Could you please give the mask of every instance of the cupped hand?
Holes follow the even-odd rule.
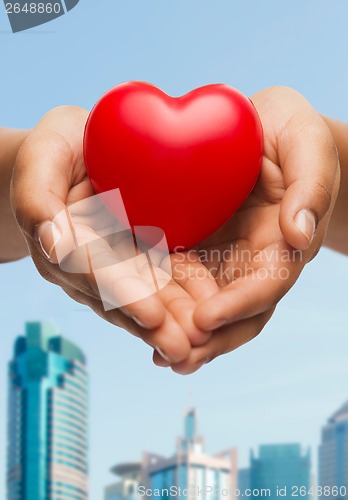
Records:
[[[83,135],[88,112],[80,108],[65,106],[53,110],[46,114],[26,139],[18,155],[12,179],[11,194],[12,206],[20,228],[25,236],[32,258],[40,274],[47,280],[58,285],[73,299],[92,308],[101,317],[141,338],[163,356],[168,363],[177,363],[189,357],[192,345],[201,345],[209,339],[210,333],[197,327],[193,321],[193,313],[197,304],[196,299],[203,300],[217,292],[214,280],[207,281],[195,298],[167,275],[162,268],[155,271],[159,280],[166,280],[169,284],[153,294],[148,280],[149,272],[146,260],[138,259],[134,265],[128,264],[123,268],[129,274],[121,276],[110,268],[109,272],[99,273],[98,287],[92,268],[89,272],[67,272],[58,262],[56,248],[64,246],[71,235],[68,223],[64,228],[64,221],[60,224],[58,214],[64,214],[68,207],[75,207],[77,203],[92,197],[94,193],[86,172],[83,157]],[[118,300],[126,284],[138,291],[142,289],[144,298],[111,310],[106,311],[99,292],[101,286]],[[118,238],[116,242],[111,242],[99,239],[98,251],[117,261],[130,243],[126,238]],[[82,236],[90,239],[90,231],[83,220],[79,230]]]
[[[56,252],[57,228],[52,222],[59,213],[94,194],[84,167],[82,145],[87,112],[79,108],[65,107],[52,110],[42,119],[23,145],[17,159],[12,182],[12,204],[20,227],[25,235],[34,263],[45,278],[63,288],[70,297],[91,307],[100,316],[140,337],[155,349],[154,360],[158,366],[171,366],[177,373],[192,373],[205,363],[246,343],[257,335],[270,318],[277,303],[296,281],[306,263],[314,257],[322,244],[337,194],[339,182],[339,169],[336,149],[329,131],[322,119],[301,95],[288,88],[271,88],[256,94],[252,99],[264,126],[265,145],[261,176],[251,195],[240,209],[223,228],[197,248],[188,252],[175,253],[160,263],[155,271],[158,280],[168,281],[170,272],[174,278],[156,293],[149,293],[146,298],[109,311],[105,310],[93,273],[68,273],[57,264]],[[146,261],[128,269],[133,286],[146,289],[149,285]],[[103,274],[104,285],[117,301],[121,278],[111,272]],[[105,252],[116,254],[129,243],[119,237],[116,242],[105,241]]]
[[[194,372],[207,362],[239,347],[257,336],[272,315],[277,304],[295,283],[304,267],[318,252],[323,242],[338,192],[340,177],[340,170],[336,148],[331,133],[321,117],[300,93],[285,87],[273,87],[255,94],[252,99],[262,121],[264,132],[264,153],[260,177],[254,189],[244,204],[223,228],[193,251],[171,255],[174,278],[189,294],[198,289],[214,276],[218,291],[204,301],[192,295],[199,302],[194,314],[194,321],[199,329],[213,331],[213,335],[205,345],[193,347],[186,361],[171,365],[174,371],[185,374]],[[154,362],[162,367],[170,365],[155,351]],[[217,186],[223,179],[217,179]]]

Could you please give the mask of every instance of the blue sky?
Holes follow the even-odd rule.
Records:
[[[216,361],[194,376],[184,378],[151,366],[150,350],[124,332],[105,323],[81,306],[74,303],[57,288],[43,281],[29,259],[0,267],[0,498],[4,497],[6,425],[6,370],[15,336],[22,331],[25,320],[46,319],[53,321],[65,335],[79,343],[88,356],[91,379],[91,500],[99,500],[104,486],[112,479],[107,470],[116,462],[137,458],[143,449],[171,454],[176,434],[181,432],[182,412],[192,399],[199,408],[201,416],[200,429],[206,435],[209,451],[214,452],[232,445],[239,445],[242,463],[246,462],[249,448],[260,443],[298,441],[312,446],[315,455],[321,424],[348,396],[348,336],[346,308],[347,296],[348,259],[324,250],[307,268],[295,289],[284,299],[272,321],[258,339],[234,353]],[[135,79],[149,81],[175,96],[206,83],[226,82],[249,94],[270,85],[281,84],[292,86],[303,93],[320,112],[348,120],[348,33],[347,29],[348,7],[346,0],[275,1],[227,0],[126,0],[80,0],[79,5],[69,14],[43,27],[16,35],[11,34],[3,5],[0,5],[0,46],[1,60],[0,99],[0,123],[7,126],[30,127],[51,107],[62,104],[75,104],[90,108],[103,92],[119,82]]]

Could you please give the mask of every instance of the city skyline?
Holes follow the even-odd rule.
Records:
[[[138,500],[144,497],[165,499],[171,496],[184,496],[189,499],[198,497],[217,500],[221,498],[233,499],[240,497],[258,498],[261,493],[269,499],[301,497],[305,498],[345,498],[348,490],[348,399],[328,420],[322,428],[322,444],[313,452],[319,456],[319,471],[312,469],[312,449],[304,450],[300,443],[261,444],[256,453],[251,444],[248,468],[238,468],[238,449],[234,447],[227,448],[224,452],[211,455],[205,454],[205,437],[198,434],[197,408],[187,409],[184,415],[184,436],[177,438],[176,454],[166,457],[157,453],[143,452],[140,460],[120,463],[111,468],[111,472],[119,477],[118,481],[106,486],[103,500]],[[332,494],[328,495],[328,488]]]
[[[48,322],[25,322],[25,334],[14,339],[13,358],[9,363],[8,436],[8,500],[42,500],[55,500],[55,495],[72,495],[82,500],[88,500],[87,452],[88,448],[86,436],[80,433],[87,428],[87,410],[86,359],[80,348],[69,340],[61,336],[57,329]],[[140,486],[146,491],[170,490],[173,486],[182,490],[192,491],[196,488],[203,492],[209,483],[212,491],[233,491],[237,488],[256,490],[269,489],[271,499],[278,488],[285,488],[288,494],[293,487],[309,489],[315,487],[312,474],[318,475],[311,467],[312,462],[310,449],[303,455],[299,443],[261,444],[257,457],[251,444],[249,469],[238,467],[238,449],[234,447],[213,455],[205,455],[205,437],[198,434],[197,408],[191,408],[185,412],[183,437],[177,439],[176,454],[167,458],[157,453],[143,452],[141,461],[122,463],[112,468],[112,472],[121,477],[120,481],[105,488],[105,500],[137,499],[144,495],[136,494]],[[321,428],[322,442],[316,451],[319,457],[318,486],[336,488],[339,492],[348,489],[348,400],[338,408]],[[227,498],[235,498],[231,492]],[[22,429],[30,429],[30,434]],[[72,475],[74,467],[76,478]]]
[[[234,448],[226,449],[222,452],[209,455],[205,452],[205,438],[198,434],[198,416],[196,408],[190,408],[184,412],[184,424],[183,432],[177,439],[175,452],[168,457],[158,453],[144,451],[139,462],[122,463],[112,468],[112,472],[121,477],[120,481],[106,487],[104,500],[138,500],[142,498],[168,498],[177,496],[186,498],[190,500],[201,497],[206,499],[219,500],[226,497],[231,500],[235,498],[234,493],[238,486],[238,451]]]

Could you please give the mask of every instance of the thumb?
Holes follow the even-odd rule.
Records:
[[[279,218],[280,227],[286,241],[294,248],[304,251],[310,247],[317,233],[322,241],[324,238],[327,224],[325,224],[329,217],[338,193],[340,173],[337,150],[330,132],[325,123],[317,113],[313,110],[301,124],[295,119],[290,121],[282,133],[278,145],[279,160],[283,173],[286,190],[282,200]]]
[[[69,192],[74,185],[78,184],[85,174],[82,157],[82,138],[86,112],[77,108],[63,107],[51,111],[42,119],[27,139],[19,152],[14,169],[11,186],[11,201],[14,213],[20,228],[29,242],[34,243],[37,248],[41,250],[45,257],[51,260],[54,247],[64,232],[69,230],[68,218],[60,217],[53,221],[58,213],[64,213]]]

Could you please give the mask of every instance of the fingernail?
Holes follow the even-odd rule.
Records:
[[[133,316],[133,320],[141,327],[145,329],[148,329],[148,327],[135,316]]]
[[[40,247],[43,253],[48,260],[51,260],[53,250],[61,238],[61,233],[59,229],[55,223],[50,221],[46,221],[42,223],[37,227],[37,236]]]
[[[315,235],[316,227],[316,219],[313,213],[309,210],[303,209],[296,214],[294,222],[297,227],[307,239],[310,245],[312,242]]]
[[[162,349],[157,346],[155,346],[156,351],[160,354],[160,356],[164,359],[169,363],[171,363],[171,361]]]

